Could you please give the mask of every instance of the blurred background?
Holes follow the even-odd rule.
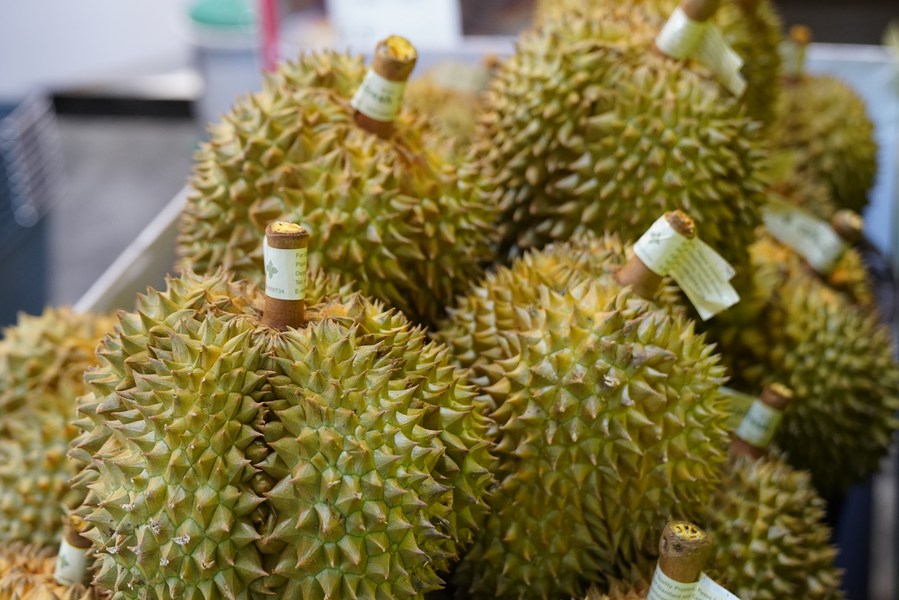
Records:
[[[406,34],[421,52],[419,72],[444,59],[478,60],[486,53],[511,53],[516,35],[530,24],[534,0],[80,0],[76,2],[0,0],[0,282],[0,326],[14,322],[17,310],[39,313],[45,304],[93,304],[113,280],[122,281],[145,261],[168,262],[179,193],[186,183],[196,145],[205,137],[206,127],[242,95],[259,87],[264,67],[310,48],[334,47],[366,52],[386,33]],[[899,40],[899,0],[776,0],[786,26],[801,23],[811,26],[818,46],[811,54],[813,68],[843,75],[870,102],[881,145],[881,173],[867,220],[869,238],[897,264],[893,205],[899,192],[896,143],[899,132],[899,83],[895,55],[883,46],[884,40]],[[864,520],[843,526],[850,533],[842,545],[843,557],[860,563],[850,567],[851,600],[899,598],[893,581],[897,570],[895,524],[896,502],[895,467],[888,467],[860,499]],[[119,257],[119,268],[106,271]]]

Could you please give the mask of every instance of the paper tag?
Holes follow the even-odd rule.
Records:
[[[307,249],[280,249],[270,247],[266,238],[263,249],[266,278],[266,294],[273,298],[285,300],[303,300],[305,296],[306,273],[307,263]]]
[[[695,591],[694,600],[740,600],[739,598],[703,573],[701,576]]]
[[[664,216],[656,221],[634,246],[634,252],[649,269],[661,276],[670,275],[679,285],[698,312],[702,319],[706,320],[738,302],[740,297],[728,281],[736,274],[732,267],[709,246],[697,238],[689,239],[676,233]]]
[[[369,117],[378,121],[386,122],[393,121],[399,113],[406,82],[393,82],[376,73],[373,69],[369,69],[362,83],[351,101],[351,106]]]
[[[763,210],[763,220],[766,227],[774,238],[793,249],[804,258],[815,271],[825,275],[830,273],[846,248],[846,244],[828,223],[794,205],[782,201],[770,200]]]
[[[665,574],[657,564],[650,589],[646,600],[691,600],[698,584],[696,583],[682,583],[672,579]]]
[[[59,583],[65,585],[74,585],[87,583],[89,579],[89,573],[87,567],[89,548],[82,549],[73,546],[64,539],[61,542],[54,575],[54,579]]]
[[[750,407],[736,431],[736,435],[757,448],[765,448],[771,443],[783,417],[782,411],[773,408],[756,398]]]
[[[728,429],[733,431],[737,430],[754,402],[759,399],[758,397],[735,390],[726,386],[721,386],[718,391],[722,396],[726,397],[729,403]]]
[[[747,84],[740,73],[744,61],[726,42],[718,29],[709,23],[691,20],[679,6],[674,11],[655,40],[656,46],[667,55],[677,59],[693,58],[710,69],[724,86],[736,96],[742,96]]]

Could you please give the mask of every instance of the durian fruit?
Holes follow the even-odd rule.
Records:
[[[27,544],[20,542],[0,545],[0,600],[101,600],[109,597],[109,595],[92,586],[76,585],[69,586],[58,583],[54,578],[57,559],[54,549],[36,544]]]
[[[709,506],[706,528],[716,539],[716,553],[710,562],[709,575],[743,600],[779,600],[785,598],[822,599],[841,599],[840,573],[834,565],[836,550],[830,543],[830,532],[824,521],[825,503],[815,490],[808,472],[792,468],[782,457],[776,455],[760,460],[744,457],[735,458],[727,476]]]
[[[899,424],[894,415],[899,406],[899,369],[893,357],[893,343],[889,331],[878,323],[877,315],[866,308],[856,306],[845,296],[803,270],[791,270],[783,264],[783,252],[763,251],[773,245],[761,242],[753,248],[754,291],[748,297],[753,299],[754,313],[741,315],[742,319],[728,318],[728,310],[709,332],[719,344],[733,378],[731,386],[757,395],[769,383],[780,382],[792,389],[797,397],[787,409],[775,443],[786,452],[793,467],[810,470],[816,487],[823,495],[841,490],[873,473],[889,448],[892,435]]]
[[[104,339],[99,352],[103,367],[88,376],[91,392],[81,401],[83,435],[73,444],[72,457],[92,460],[77,483],[91,490],[79,511],[93,527],[86,533],[99,557],[96,581],[120,598],[419,598],[442,583],[437,574],[473,535],[474,524],[486,509],[482,498],[491,481],[485,418],[474,408],[473,394],[441,345],[427,342],[423,330],[411,327],[404,317],[338,285],[335,277],[309,276],[306,292],[305,326],[278,332],[260,321],[261,295],[219,273],[204,278],[189,273],[138,299],[137,312],[122,314],[116,332]]]
[[[773,153],[768,162],[766,176],[768,183],[768,196],[797,206],[828,222],[839,209],[831,196],[830,189],[826,182],[799,169],[795,151],[786,150]]]
[[[782,23],[774,5],[770,0],[723,0],[718,11],[710,21],[720,29],[725,40],[744,61],[741,73],[747,81],[747,87],[741,99],[751,117],[768,124],[773,119],[776,100],[779,95],[782,72],[782,62],[780,51]],[[547,19],[557,17],[565,11],[576,11],[585,5],[598,6],[620,3],[627,0],[537,0],[535,20],[538,25]],[[663,18],[670,16],[678,4],[678,0],[637,0],[641,5],[653,9]]]
[[[833,565],[837,550],[830,544],[831,532],[825,521],[825,503],[815,490],[808,472],[794,470],[777,451],[767,451],[770,438],[777,428],[777,418],[793,399],[793,392],[777,383],[766,388],[746,414],[734,437],[728,474],[707,508],[702,526],[716,539],[714,553],[708,569],[709,575],[743,600],[777,600],[783,598],[801,598],[810,600],[841,599],[839,570]]]
[[[800,56],[797,62],[787,74],[769,134],[773,150],[788,150],[794,154],[797,170],[828,185],[833,200],[838,207],[861,212],[868,203],[868,192],[873,185],[877,170],[877,146],[874,136],[874,126],[866,110],[865,103],[853,89],[833,76],[814,75],[803,72],[802,52],[810,37],[806,28],[795,28],[790,32],[795,46],[792,51]]]
[[[468,147],[475,131],[477,115],[481,107],[484,93],[489,83],[492,71],[499,63],[492,59],[488,62],[486,58],[483,64],[472,64],[460,62],[447,62],[436,65],[410,83],[405,93],[406,103],[412,110],[429,118],[433,126],[441,130],[448,139],[452,140],[460,152]]]
[[[76,398],[87,390],[82,380],[85,372],[93,363],[93,351],[103,335],[111,326],[111,319],[94,315],[77,313],[67,308],[47,308],[40,317],[21,314],[16,324],[5,329],[0,346],[0,545],[18,541],[47,545],[56,543],[62,530],[63,506],[76,505],[80,498],[68,485],[69,478],[75,474],[76,466],[66,460],[67,446],[77,431],[68,423],[75,416]]]
[[[726,409],[718,391],[725,374],[715,353],[680,310],[658,307],[615,281],[613,267],[592,277],[573,277],[562,287],[553,286],[553,271],[527,273],[529,265],[554,264],[563,271],[569,260],[543,261],[537,255],[566,251],[562,243],[544,253],[535,253],[488,277],[461,300],[439,337],[449,340],[461,363],[471,365],[473,379],[481,385],[496,423],[497,485],[489,501],[492,510],[456,574],[459,588],[477,598],[553,598],[584,593],[589,582],[623,577],[636,565],[652,559],[658,533],[670,515],[694,512],[709,499],[724,459]],[[548,276],[550,285],[539,282]]]
[[[620,584],[615,583],[607,592],[601,591],[600,587],[595,585],[591,586],[588,590],[586,596],[581,596],[576,600],[646,600],[648,592],[648,588],[639,586]]]
[[[399,309],[415,321],[432,322],[441,316],[445,304],[482,274],[481,264],[491,262],[496,212],[470,174],[464,173],[453,143],[421,117],[404,108],[393,122],[393,132],[385,139],[357,124],[351,99],[367,73],[361,57],[332,52],[304,54],[297,61],[284,63],[266,79],[263,91],[244,98],[211,131],[211,141],[200,146],[190,184],[193,189],[180,221],[178,269],[204,273],[223,266],[240,278],[260,283],[263,278],[262,238],[267,223],[280,219],[301,223],[314,234],[308,260],[313,269],[327,264],[330,271],[355,282],[360,290]],[[394,61],[415,50],[395,35],[379,46],[378,54],[394,52]]]
[[[739,100],[722,87],[707,70],[688,61],[676,61],[653,50],[654,40],[668,18],[642,2],[614,2],[560,15],[521,37],[514,55],[503,63],[493,80],[474,146],[482,179],[492,185],[496,202],[500,205],[504,252],[514,252],[569,238],[579,232],[613,230],[626,238],[636,238],[666,209],[681,208],[690,212],[703,232],[703,238],[739,270],[748,263],[748,251],[763,199],[759,177],[762,143],[758,124],[746,116]]]

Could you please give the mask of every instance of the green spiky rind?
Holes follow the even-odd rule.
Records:
[[[525,249],[568,238],[583,230],[611,230],[633,240],[644,232],[664,210],[682,208],[694,218],[703,238],[738,268],[746,264],[753,227],[760,221],[761,189],[758,172],[762,146],[758,124],[746,117],[739,103],[703,70],[652,52],[653,38],[665,22],[656,12],[637,3],[601,7],[583,14],[567,14],[520,38],[515,55],[500,66],[487,97],[487,110],[481,119],[475,144],[483,178],[491,185],[500,208],[505,248]]]
[[[513,261],[510,266],[491,273],[468,294],[459,298],[456,308],[450,309],[451,316],[434,335],[451,348],[457,361],[465,367],[484,366],[509,353],[502,339],[503,333],[515,330],[518,325],[517,310],[538,301],[540,285],[560,293],[583,279],[591,279],[615,285],[612,276],[632,257],[632,248],[624,244],[616,234],[585,232],[566,242],[551,244],[541,250],[528,252]],[[669,307],[679,306],[679,291],[667,278],[655,296],[656,302]]]
[[[57,545],[61,532],[64,507],[75,507],[81,496],[71,490],[67,480],[76,472],[76,466],[65,461],[67,445],[77,432],[68,422],[75,414],[76,398],[87,390],[82,380],[85,371],[93,365],[93,351],[107,329],[112,326],[109,318],[88,314],[78,314],[68,308],[47,308],[41,316],[20,315],[17,324],[6,328],[0,346],[0,543],[19,541],[48,545]]]
[[[782,60],[779,46],[782,40],[782,26],[775,8],[769,0],[759,0],[754,7],[743,8],[746,0],[725,0],[712,18],[712,23],[719,27],[726,41],[745,62],[741,72],[747,82],[747,88],[741,100],[752,117],[765,123],[771,122],[779,93],[782,70]],[[549,19],[558,18],[562,13],[581,10],[585,4],[583,0],[538,0],[534,19],[538,24]],[[655,12],[659,18],[667,19],[678,5],[678,0],[637,0],[640,5]],[[594,0],[586,4],[593,6],[608,4],[608,0],[599,1]]]
[[[854,306],[842,295],[828,288],[811,276],[782,269],[783,278],[766,307],[748,327],[733,328],[730,339],[721,339],[721,347],[733,365],[734,387],[758,394],[768,383],[781,382],[795,391],[796,398],[787,409],[776,440],[795,467],[811,471],[816,486],[823,494],[841,490],[873,473],[889,448],[891,436],[899,424],[894,416],[899,406],[899,368],[893,358],[893,343],[888,330],[878,323],[877,315],[866,309]]]
[[[836,549],[830,545],[830,530],[825,523],[825,503],[815,490],[808,472],[794,470],[781,457],[771,456],[757,461],[744,458],[735,459],[723,484],[711,503],[705,521],[705,529],[715,538],[714,554],[709,560],[707,570],[710,576],[740,598],[756,600],[779,600],[785,598],[802,598],[812,600],[835,600],[843,598],[840,588],[840,573],[834,564]]]
[[[0,546],[0,600],[101,600],[109,596],[93,586],[76,585],[68,586],[57,583],[54,578],[56,563],[55,549],[44,547],[39,544],[27,544],[19,542]]]
[[[130,364],[133,383],[116,386],[115,399],[96,411],[120,450],[94,461],[89,468],[97,474],[89,489],[99,501],[85,517],[93,527],[86,534],[99,556],[96,581],[119,598],[243,598],[265,576],[260,553],[254,543],[259,536],[253,524],[255,511],[264,500],[251,489],[256,470],[253,459],[260,451],[256,423],[261,417],[261,401],[267,393],[262,374],[262,344],[252,341],[254,328],[248,320],[197,312],[182,317],[168,328],[151,329],[147,345],[138,352],[122,352]]]
[[[119,328],[104,340],[100,354],[103,365],[91,381],[92,391],[80,404],[84,433],[73,446],[72,455],[93,459],[77,483],[91,491],[78,513],[95,527],[87,533],[99,555],[97,581],[121,598],[247,598],[281,594],[306,598],[353,597],[348,590],[358,590],[359,598],[417,598],[442,583],[436,574],[472,540],[474,527],[487,510],[484,495],[493,483],[486,420],[444,346],[428,342],[422,329],[412,328],[404,317],[338,285],[334,277],[312,276],[307,283],[307,327],[282,333],[259,326],[258,293],[219,274],[210,278],[187,275],[170,280],[166,292],[151,291],[138,299],[138,312],[120,315]],[[334,469],[356,466],[361,452],[379,468],[360,477],[362,498],[347,498],[344,487],[321,486],[318,501],[310,502],[312,489],[298,478],[332,457],[335,443],[347,450],[334,460]],[[373,535],[359,539],[357,529],[337,546],[328,536],[344,524],[370,527]],[[363,565],[362,578],[351,563],[359,547],[372,559]],[[345,559],[341,572],[313,567],[336,557]],[[325,511],[300,518],[302,505]],[[336,520],[307,521],[327,512]],[[309,455],[313,439],[322,445]],[[380,477],[383,490],[373,493]],[[353,509],[343,518],[347,502]]]
[[[767,176],[769,181],[769,194],[774,198],[800,207],[810,212],[821,219],[829,222],[838,208],[831,195],[830,188],[826,181],[810,174],[800,169],[796,152],[792,150],[782,150],[774,154],[770,160]]]
[[[799,170],[829,185],[833,200],[839,207],[861,212],[868,203],[867,193],[874,184],[877,168],[877,145],[875,141],[873,124],[867,114],[864,102],[851,88],[839,80],[830,76],[803,75],[799,80],[785,85],[778,104],[776,118],[770,130],[770,139],[774,148],[792,150],[795,154]]]
[[[491,261],[495,211],[478,185],[455,168],[458,161],[451,142],[410,111],[402,111],[394,123],[396,132],[387,141],[355,125],[350,99],[366,72],[361,58],[331,52],[306,55],[283,65],[266,82],[265,89],[240,101],[212,131],[212,139],[199,150],[191,183],[194,188],[180,222],[179,267],[204,272],[221,265],[242,279],[262,282],[262,242],[266,223],[278,219],[302,223],[313,234],[308,259],[311,268],[324,267],[348,281],[354,280],[360,290],[399,309],[415,320],[431,322],[439,318],[446,303],[482,273],[481,264]]]
[[[652,560],[660,532],[668,517],[696,513],[712,494],[724,459],[726,407],[717,390],[725,376],[713,350],[681,315],[668,313],[618,287],[587,280],[560,293],[538,285],[536,301],[518,304],[512,328],[500,333],[502,344],[490,364],[474,369],[495,407],[499,483],[490,501],[493,510],[457,573],[461,585],[476,597],[554,597],[585,592],[583,583],[626,574],[637,562]]]
[[[425,592],[443,587],[438,572],[443,571],[473,536],[474,529],[488,509],[482,497],[491,480],[485,417],[473,408],[473,392],[450,366],[445,346],[427,343],[423,330],[410,328],[403,317],[374,305],[361,303],[342,321],[326,321],[282,335],[273,353],[279,375],[272,380],[275,399],[270,405],[274,419],[266,425],[265,439],[276,452],[261,466],[274,481],[270,496],[277,518],[266,532],[264,542],[276,551],[271,555],[272,589],[281,597],[328,598],[421,598]]]

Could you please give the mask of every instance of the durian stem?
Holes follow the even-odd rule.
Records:
[[[309,233],[297,224],[283,222],[273,222],[266,227],[265,245],[273,250],[272,255],[265,258],[266,288],[264,309],[262,321],[267,326],[280,330],[302,327],[305,323],[305,298],[306,256],[309,240]],[[283,277],[296,277],[285,284]],[[281,279],[275,279],[280,275]]]
[[[62,585],[87,584],[90,580],[90,574],[86,566],[88,562],[84,559],[86,552],[92,545],[91,541],[81,535],[87,528],[87,523],[79,517],[74,515],[68,515],[65,520],[64,525],[63,543],[61,544],[53,580]],[[78,560],[79,556],[83,560]]]
[[[667,524],[661,536],[659,547],[660,555],[658,565],[661,571],[670,578],[681,583],[693,583],[698,581],[704,565],[710,554],[712,547],[710,537],[698,527],[688,522],[675,522]]]
[[[856,244],[861,241],[862,237],[864,223],[862,217],[854,211],[847,209],[841,209],[834,214],[831,219],[831,225],[837,234],[845,241],[850,244]]]
[[[638,256],[633,255],[623,267],[616,272],[615,279],[622,285],[631,286],[635,293],[646,299],[652,300],[663,278],[651,270]],[[679,209],[665,213],[666,220],[677,233],[689,239],[696,237],[696,229],[694,221],[685,213]]]
[[[792,400],[794,396],[793,391],[789,388],[781,384],[775,383],[767,386],[759,397],[759,401],[771,408],[777,411],[782,412]],[[767,452],[767,448],[757,446],[738,436],[734,436],[731,445],[731,453],[735,456],[746,456],[756,460],[764,456]]]
[[[788,38],[785,42],[793,47],[787,46],[790,52],[785,52],[784,57],[784,79],[786,84],[795,85],[802,79],[805,65],[805,56],[807,48],[811,41],[812,35],[811,31],[807,26],[801,25],[795,25],[790,28]]]
[[[717,11],[720,4],[720,0],[682,0],[680,7],[685,14],[691,19],[695,21],[702,22],[709,20]]]
[[[407,81],[417,61],[417,52],[413,45],[404,38],[393,35],[379,42],[376,46],[370,69],[383,78],[393,82],[402,83]],[[383,121],[375,119],[363,113],[358,109],[354,109],[354,120],[358,125],[371,133],[383,138],[389,138],[393,132],[393,121]]]

